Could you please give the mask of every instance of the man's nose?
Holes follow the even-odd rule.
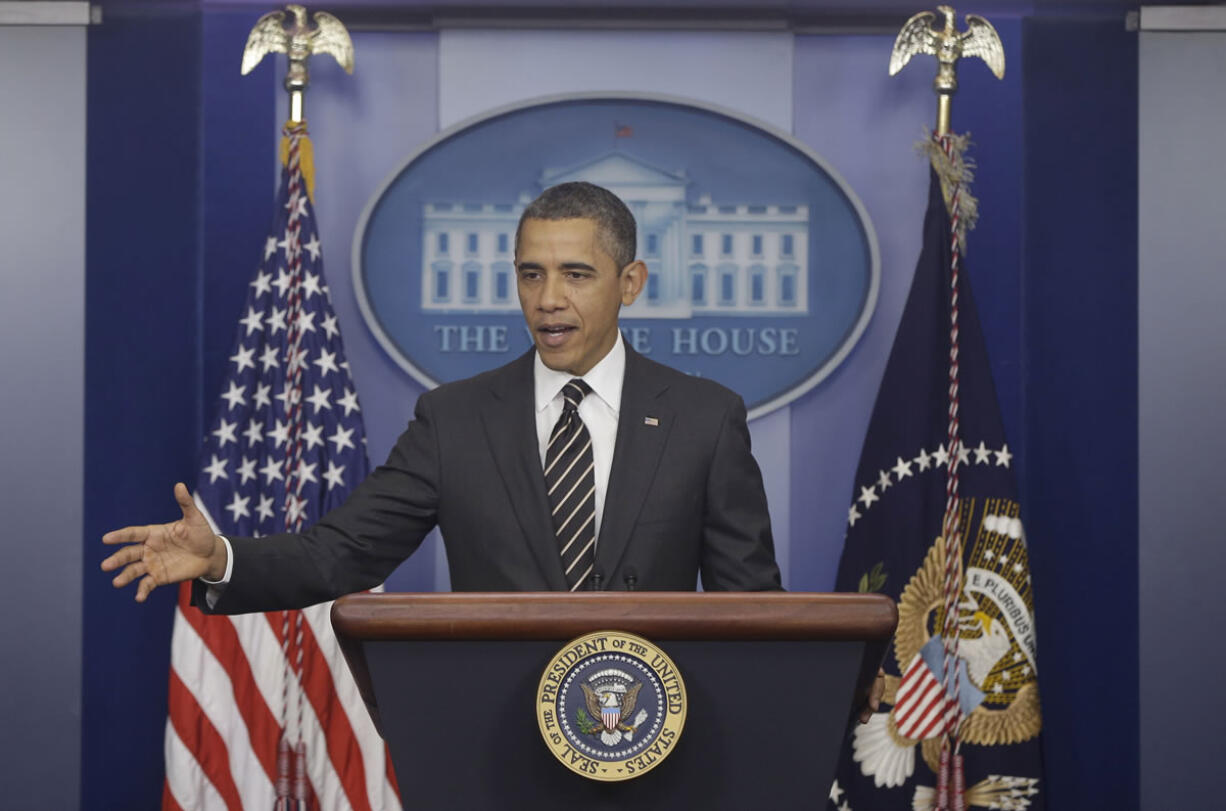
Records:
[[[545,310],[552,311],[566,307],[565,281],[560,275],[552,274],[545,274],[540,301],[540,307]]]

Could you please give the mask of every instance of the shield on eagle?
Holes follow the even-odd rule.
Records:
[[[605,727],[611,732],[616,729],[621,717],[621,709],[620,705],[616,703],[616,699],[614,695],[610,693],[605,693],[605,699],[613,702],[613,706],[602,706],[601,711],[601,717]]]

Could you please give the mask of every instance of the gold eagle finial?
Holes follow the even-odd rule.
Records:
[[[287,53],[289,60],[289,67],[284,84],[291,95],[291,121],[301,121],[302,94],[310,82],[306,62],[312,54],[331,54],[346,72],[352,74],[354,53],[352,41],[346,28],[333,14],[321,11],[314,14],[314,28],[308,24],[306,10],[302,5],[290,4],[285,7],[293,19],[293,24],[286,28],[286,13],[282,11],[269,12],[259,19],[249,34],[242,57],[241,74],[246,75],[257,66],[267,53]]]
[[[937,134],[942,135],[949,131],[949,98],[957,90],[956,63],[962,56],[982,58],[998,79],[1003,78],[1005,67],[1004,49],[998,34],[989,21],[976,14],[966,14],[967,31],[959,33],[955,26],[955,9],[943,5],[937,7],[945,19],[943,28],[932,27],[937,15],[930,11],[920,12],[909,19],[898,34],[890,57],[889,75],[894,77],[917,53],[937,56],[938,72],[933,84],[939,100]]]

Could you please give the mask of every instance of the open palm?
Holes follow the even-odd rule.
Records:
[[[112,582],[117,589],[139,579],[135,600],[142,603],[157,586],[212,575],[212,579],[220,579],[225,570],[226,560],[225,545],[215,534],[195,504],[185,485],[179,482],[174,489],[174,495],[182,513],[181,519],[169,523],[127,527],[106,533],[102,538],[103,544],[123,546],[103,561],[101,567],[103,571],[120,570]]]

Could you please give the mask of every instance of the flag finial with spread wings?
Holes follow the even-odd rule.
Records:
[[[321,11],[314,14],[314,28],[308,24],[306,10],[302,5],[290,4],[285,7],[293,19],[293,25],[286,27],[286,12],[276,11],[266,14],[259,19],[249,34],[242,57],[241,74],[246,75],[257,66],[267,53],[286,53],[289,58],[289,67],[284,83],[291,96],[291,122],[302,121],[302,94],[309,83],[307,60],[313,54],[331,54],[346,72],[352,74],[354,53],[352,41],[346,28],[333,14]]]
[[[938,61],[938,73],[933,85],[939,97],[937,135],[945,134],[949,127],[949,97],[957,90],[956,62],[964,56],[981,57],[998,79],[1004,76],[1005,62],[1003,45],[995,29],[987,19],[975,14],[965,14],[968,29],[959,33],[955,26],[955,9],[942,5],[937,8],[945,18],[944,28],[933,28],[936,14],[930,11],[921,12],[911,17],[899,32],[892,51],[889,66],[889,75],[894,76],[917,54],[935,55]]]

